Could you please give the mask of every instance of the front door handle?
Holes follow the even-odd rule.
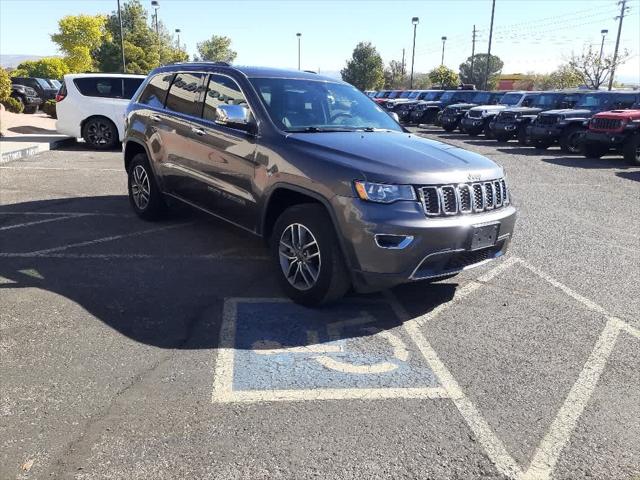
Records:
[[[160,122],[161,121],[161,117],[158,115],[151,115],[151,117],[150,117],[152,121],[156,122]]]
[[[191,132],[199,136],[203,136],[205,135],[205,131],[202,129],[194,127],[192,127]]]

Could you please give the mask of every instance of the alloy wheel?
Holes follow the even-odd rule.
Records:
[[[106,145],[111,143],[113,139],[113,135],[112,131],[110,127],[107,123],[99,121],[92,121],[87,127],[87,138],[89,142],[95,145]]]
[[[316,239],[309,229],[299,223],[294,223],[285,228],[279,240],[279,258],[282,271],[289,283],[295,288],[299,290],[308,290],[316,284],[320,273],[321,263],[321,257],[319,245]]]
[[[149,204],[150,194],[150,184],[149,177],[145,169],[142,165],[136,165],[132,173],[131,189],[133,200],[137,208],[141,210],[145,210]]]

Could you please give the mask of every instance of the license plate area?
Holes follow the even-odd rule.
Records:
[[[469,249],[473,251],[493,246],[496,244],[500,225],[499,223],[472,227],[470,238],[470,242]]]

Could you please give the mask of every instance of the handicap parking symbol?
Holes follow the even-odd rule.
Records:
[[[281,299],[238,299],[226,299],[215,370],[213,402],[377,398],[435,398],[443,392],[434,374],[397,318],[389,304],[384,301],[357,300],[349,301],[324,309],[312,310]]]

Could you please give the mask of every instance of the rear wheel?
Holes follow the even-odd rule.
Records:
[[[494,135],[490,128],[489,123],[488,121],[484,126],[483,131],[485,138],[489,139],[493,139],[494,137]]]
[[[560,138],[560,146],[562,151],[568,153],[580,153],[581,149],[580,141],[582,134],[584,130],[580,126],[576,125],[567,128],[563,133]]]
[[[511,136],[512,135],[498,134],[494,134],[494,138],[499,142],[507,142],[510,140]]]
[[[585,143],[583,146],[583,153],[586,158],[595,159],[599,159],[608,152],[608,146],[595,143]]]
[[[116,126],[108,119],[104,117],[95,117],[89,119],[84,125],[82,132],[83,138],[87,144],[94,148],[102,150],[113,148],[118,142],[118,132]]]
[[[530,145],[531,141],[530,137],[527,133],[527,128],[524,126],[518,129],[517,138],[519,145],[526,146]]]
[[[539,150],[544,150],[548,149],[551,145],[551,143],[543,140],[536,140],[532,142],[532,143],[534,147],[535,148]]]
[[[140,153],[134,156],[129,167],[128,174],[128,188],[130,204],[137,215],[146,220],[157,220],[163,218],[168,210],[162,194],[158,186],[145,154]]]
[[[283,289],[292,300],[305,306],[317,306],[335,301],[342,297],[350,287],[350,280],[332,222],[323,206],[315,204],[303,204],[290,207],[281,214],[274,227],[271,242],[271,253],[279,275],[279,280]]]
[[[451,132],[454,131],[456,127],[451,125],[444,126],[443,124],[442,128],[447,132]]]
[[[640,134],[636,132],[636,134],[627,139],[623,146],[623,154],[626,161],[632,164],[636,165],[640,165]]]

